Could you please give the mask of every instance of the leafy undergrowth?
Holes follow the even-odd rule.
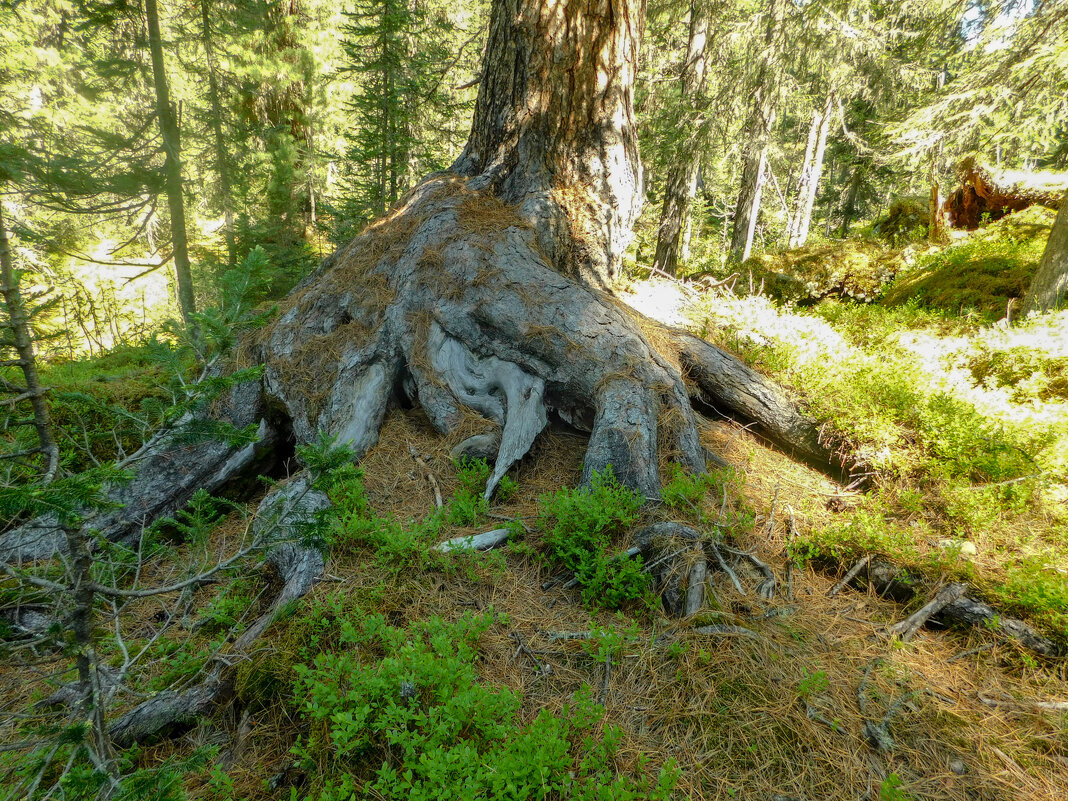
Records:
[[[875,489],[849,502],[854,511],[844,519],[819,516],[792,548],[798,560],[850,561],[866,553],[882,554],[927,577],[956,576],[967,580],[991,601],[1013,613],[1028,616],[1056,638],[1068,637],[1068,312],[1054,312],[1017,321],[1013,326],[983,324],[1006,300],[1002,285],[986,285],[974,277],[1000,259],[1022,274],[1033,268],[1045,239],[1046,209],[1013,215],[930,258],[915,275],[959,278],[985,296],[974,314],[958,315],[960,303],[932,303],[929,294],[904,299],[904,288],[891,305],[860,304],[828,300],[805,311],[779,306],[765,297],[738,297],[725,292],[704,297],[690,308],[694,327],[793,389],[844,452],[858,458]]]

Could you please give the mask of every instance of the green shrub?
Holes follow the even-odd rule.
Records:
[[[794,538],[788,546],[789,555],[800,565],[812,559],[823,559],[837,561],[855,559],[866,554],[881,554],[892,558],[908,560],[918,558],[915,543],[920,537],[919,533],[894,526],[881,513],[861,509],[851,519],[843,523],[812,529],[807,534]]]
[[[718,476],[714,473],[696,474],[687,474],[678,463],[672,463],[671,468],[671,477],[661,490],[662,501],[671,508],[686,512],[694,512],[698,510],[705,495],[710,489],[717,488],[722,482],[717,480]]]
[[[493,623],[492,612],[447,623],[435,618],[401,629],[388,626],[380,615],[345,625],[342,640],[347,649],[318,655],[310,666],[297,666],[297,696],[305,698],[305,715],[313,722],[310,736],[293,748],[315,779],[311,799],[333,801],[359,796],[416,801],[447,799],[540,799],[561,797],[579,799],[667,799],[677,779],[673,770],[663,770],[654,786],[646,777],[617,776],[612,765],[621,734],[609,725],[599,739],[594,729],[604,710],[591,701],[589,690],[582,691],[557,715],[544,710],[531,724],[522,727],[517,719],[521,700],[507,688],[494,688],[479,682],[476,666],[479,638]]]
[[[332,483],[328,491],[332,505],[322,513],[321,525],[326,543],[334,552],[346,552],[355,548],[371,548],[379,565],[397,571],[414,567],[425,567],[430,561],[429,547],[437,542],[444,522],[441,514],[432,514],[420,522],[410,521],[406,526],[389,517],[380,517],[375,514],[366,496],[362,481],[362,470],[348,465],[332,473]]]
[[[540,497],[539,525],[545,533],[545,540],[550,556],[576,575],[586,602],[609,608],[616,608],[627,602],[644,597],[650,584],[650,576],[641,570],[641,558],[633,560],[612,557],[607,554],[612,538],[637,521],[642,499],[639,495],[619,485],[609,466],[604,473],[594,473],[588,487],[577,489],[564,488]]]
[[[458,466],[458,489],[448,504],[447,520],[450,524],[464,526],[475,525],[483,519],[488,511],[488,502],[483,495],[492,470],[484,459],[471,460],[464,458]]]
[[[1047,351],[1040,348],[1020,346],[1002,349],[980,347],[967,365],[977,385],[1010,388],[1013,403],[1025,403],[1031,400],[1047,401],[1068,400],[1068,358],[1051,356]]]
[[[1068,576],[1061,572],[1046,558],[1036,556],[1020,560],[1009,568],[1005,581],[994,588],[994,592],[1006,602],[1023,607],[1044,621],[1063,638],[1068,639]]]

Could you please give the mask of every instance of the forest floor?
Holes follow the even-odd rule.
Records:
[[[1033,654],[992,625],[962,629],[929,625],[907,643],[887,632],[947,581],[962,580],[998,609],[1024,619],[1058,642],[1068,642],[1068,495],[1064,486],[1068,433],[1068,312],[1008,325],[913,304],[880,307],[833,301],[802,309],[678,282],[644,281],[630,287],[627,298],[641,312],[706,334],[796,390],[842,448],[859,455],[871,475],[866,490],[852,489],[772,448],[737,423],[702,421],[703,443],[731,464],[693,492],[693,484],[615,534],[609,550],[622,553],[641,522],[678,519],[769,565],[777,581],[770,599],[757,591],[764,577],[742,558],[730,560],[735,577],[710,565],[705,608],[687,619],[669,618],[656,600],[632,601],[613,613],[555,579],[561,568],[547,556],[546,498],[579,483],[586,438],[560,426],[547,431],[511,475],[515,483],[484,508],[467,492],[472,475],[451,462],[449,448],[418,409],[391,411],[376,447],[361,461],[352,508],[394,533],[384,545],[345,530],[332,537],[326,579],[272,624],[257,646],[234,665],[234,704],[176,737],[134,751],[129,767],[152,770],[197,799],[347,797],[337,777],[346,772],[370,783],[382,763],[403,764],[404,743],[379,730],[346,747],[342,735],[376,703],[372,680],[401,685],[417,674],[445,686],[473,666],[476,684],[422,703],[439,726],[456,717],[457,739],[476,741],[500,699],[514,694],[514,717],[499,713],[505,739],[548,743],[546,711],[572,726],[573,774],[600,776],[674,776],[674,798],[767,800],[1054,799],[1068,789],[1068,662]],[[261,610],[272,589],[271,572],[242,569],[184,594],[130,604],[122,622],[126,648],[149,648],[128,682],[139,694],[119,695],[114,715],[146,694],[191,684]],[[228,506],[184,540],[162,538],[145,582],[166,582],[235,545],[257,501]],[[0,711],[17,711],[43,696],[71,664],[58,654],[30,668],[0,663]],[[924,590],[908,605],[880,596],[864,577],[831,594],[846,570],[863,555],[875,555],[906,567]],[[437,554],[433,543],[510,523],[510,543],[497,551]],[[583,724],[576,712],[584,688],[603,709]],[[125,380],[96,387],[121,405]],[[161,613],[177,600],[183,611],[166,631]],[[659,797],[653,785],[609,797]],[[378,788],[367,797],[404,797],[402,776],[391,793]],[[468,657],[458,644],[479,618]],[[17,721],[0,730],[0,742],[18,737]],[[103,658],[116,659],[119,649],[102,637]],[[470,719],[458,710],[478,687]],[[611,744],[595,759],[593,741]],[[436,513],[435,484],[446,507]]]

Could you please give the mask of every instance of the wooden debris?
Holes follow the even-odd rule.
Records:
[[[966,588],[964,584],[958,583],[950,583],[938,591],[933,599],[912,615],[891,627],[890,632],[901,637],[902,641],[909,641],[931,616],[940,612],[949,604],[960,598],[964,593]]]

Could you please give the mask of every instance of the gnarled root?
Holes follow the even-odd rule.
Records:
[[[283,584],[267,611],[249,626],[225,653],[217,655],[207,667],[206,676],[200,683],[180,692],[169,690],[158,693],[118,718],[108,729],[112,741],[120,747],[127,747],[190,725],[229,698],[232,692],[232,667],[240,661],[285,605],[302,597],[324,573],[325,565],[321,552],[317,548],[301,543],[300,525],[330,503],[324,494],[308,486],[309,476],[305,473],[274,489],[261,503],[254,526],[254,533],[263,533],[275,542],[267,551],[266,562],[277,574]]]

